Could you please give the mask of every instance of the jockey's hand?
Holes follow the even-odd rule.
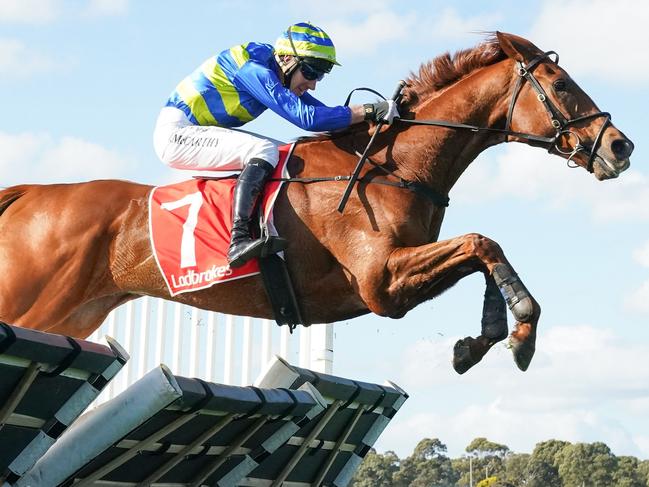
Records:
[[[394,118],[399,117],[397,105],[393,99],[371,104],[364,104],[363,106],[365,114],[364,119],[376,122],[384,122],[391,124]]]

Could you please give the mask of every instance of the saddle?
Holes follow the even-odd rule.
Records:
[[[236,279],[250,277],[261,273],[265,288],[273,308],[276,322],[281,325],[288,324],[292,330],[298,324],[303,323],[291,281],[284,259],[274,254],[251,260],[242,266],[234,269],[229,267],[226,257],[232,224],[232,199],[236,177],[230,176],[222,178],[196,178],[178,183],[153,188],[149,196],[149,233],[154,257],[171,296],[208,288],[214,285]],[[273,206],[282,186],[282,178],[287,176],[287,162],[293,148],[292,144],[280,147],[280,161],[261,198],[258,232],[262,238],[277,235],[273,222]]]

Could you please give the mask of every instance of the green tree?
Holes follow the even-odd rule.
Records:
[[[644,482],[643,486],[649,487],[649,460],[645,460],[640,462],[639,461],[637,469],[639,474],[640,480]]]
[[[637,458],[629,456],[617,457],[617,463],[616,468],[613,474],[614,487],[647,487],[645,481],[642,477],[640,470],[638,468],[639,463]]]
[[[528,481],[527,485],[531,487],[563,487],[559,474],[557,459],[558,454],[565,448],[571,445],[569,442],[554,440],[549,440],[537,444],[528,462],[526,469],[526,477]]]
[[[367,455],[353,477],[349,485],[356,487],[394,487],[393,475],[399,470],[399,459],[394,452],[389,451],[384,454],[379,454],[373,448]]]
[[[505,445],[493,442],[490,441],[483,437],[479,437],[474,439],[465,449],[467,453],[479,456],[496,456],[503,459],[512,451]]]
[[[571,442],[556,440],[548,440],[537,444],[532,454],[532,459],[536,459],[551,464],[556,464],[556,457],[564,448],[571,445]]]
[[[420,441],[411,455],[402,461],[400,467],[399,471],[394,474],[394,485],[398,487],[446,487],[454,485],[458,477],[453,469],[451,461],[446,454],[448,448],[438,439],[429,439],[427,438]]]
[[[564,487],[581,487],[585,485],[592,487],[609,487],[613,485],[613,473],[616,467],[616,458],[611,452],[608,446],[601,442],[590,443],[579,443],[567,446],[558,453],[557,457],[559,474]]]
[[[489,476],[505,477],[504,471],[503,460],[512,453],[507,446],[492,442],[483,437],[479,438],[475,438],[466,448],[467,455],[452,460],[452,466],[458,477],[457,486],[464,487],[469,485],[471,478],[470,470],[473,470],[473,485]]]
[[[371,449],[349,485],[356,487],[469,487],[471,466],[473,470],[473,487],[649,487],[649,460],[640,461],[632,456],[616,457],[605,443],[597,442],[589,444],[550,440],[538,443],[531,454],[514,454],[507,446],[492,442],[484,438],[476,438],[466,448],[466,454],[454,459],[448,458],[446,445],[438,439],[425,438],[419,442],[411,455],[402,461],[394,452],[379,453]]]
[[[493,476],[500,478],[504,476],[504,461],[507,456],[511,454],[511,450],[505,445],[493,442],[483,437],[479,437],[474,439],[465,449],[468,454],[473,457],[473,462],[474,480],[481,479]]]
[[[527,486],[529,483],[528,465],[530,461],[531,455],[529,454],[509,454],[505,460],[504,465],[504,472],[500,478],[503,483],[507,483],[518,486]]]
[[[468,456],[462,456],[462,457],[451,460],[452,467],[454,471],[458,477],[457,484],[460,487],[465,487],[469,485],[470,475],[470,460]]]

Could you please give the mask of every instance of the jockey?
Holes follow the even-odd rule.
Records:
[[[275,237],[266,242],[262,239],[252,240],[249,226],[265,182],[279,162],[278,142],[236,129],[257,117],[268,108],[302,129],[313,131],[335,131],[365,120],[391,122],[398,112],[392,101],[346,107],[342,106],[328,107],[309,94],[337,62],[335,48],[329,36],[321,29],[309,23],[299,23],[290,26],[276,42],[274,46],[252,42],[226,50],[206,61],[178,84],[158,117],[154,134],[154,147],[159,158],[168,166],[178,169],[216,171],[241,170],[234,191],[232,235],[227,256],[230,267],[239,267],[252,258],[281,251],[286,247],[286,240]]]

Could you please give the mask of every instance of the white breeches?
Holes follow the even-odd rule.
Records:
[[[240,130],[211,126],[203,126],[193,125],[182,111],[173,107],[163,107],[157,120],[154,132],[154,149],[159,158],[167,165],[176,169],[207,171],[238,171],[253,158],[260,158],[274,166],[278,163],[278,141],[268,139]]]

